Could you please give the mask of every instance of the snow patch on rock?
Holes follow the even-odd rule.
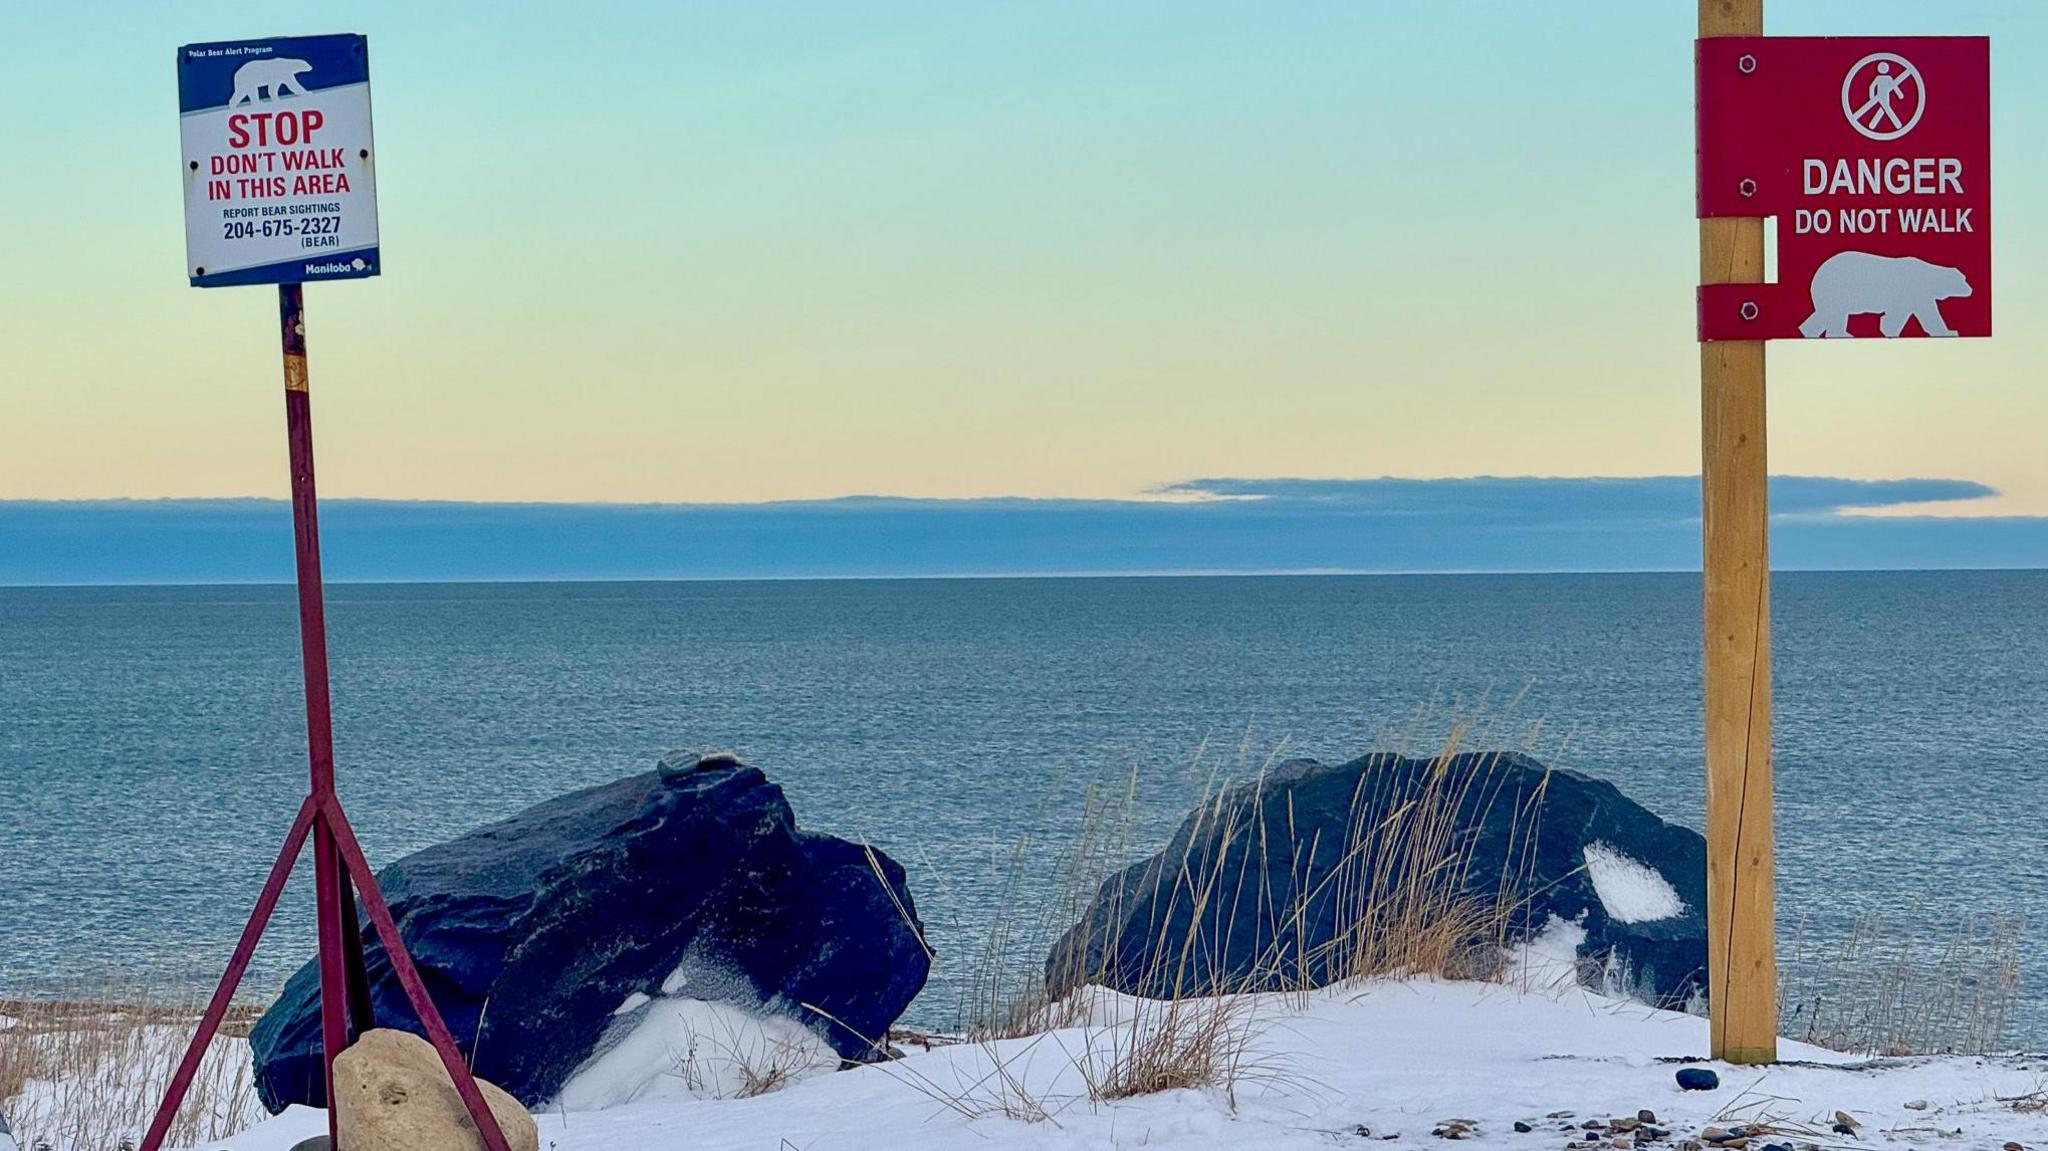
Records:
[[[1610,918],[1625,924],[1647,923],[1672,918],[1684,913],[1687,907],[1674,888],[1659,872],[1604,843],[1595,842],[1584,847],[1585,867],[1600,900]]]

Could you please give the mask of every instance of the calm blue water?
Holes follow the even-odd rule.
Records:
[[[734,748],[785,786],[805,825],[874,842],[904,862],[941,961],[917,1016],[950,1018],[1021,841],[1045,860],[1076,832],[1076,789],[1138,771],[1152,846],[1214,764],[1235,765],[1240,744],[1337,760],[1360,753],[1433,700],[1439,719],[1474,701],[1520,699],[1496,733],[1549,759],[1611,778],[1655,810],[1698,827],[1702,806],[1696,575],[1122,579],[330,587],[341,788],[368,851],[381,862],[565,790],[645,769],[669,747]],[[80,975],[204,985],[223,962],[305,784],[296,619],[289,587],[0,590],[0,994],[59,988]],[[1782,574],[1776,582],[1781,918],[1785,935],[1838,932],[1853,915],[1913,909],[1980,913],[2048,908],[2048,573]],[[310,949],[310,899],[299,889],[282,911],[249,981],[252,995],[268,994]],[[2029,946],[2026,1039],[2048,1043],[2048,964]]]

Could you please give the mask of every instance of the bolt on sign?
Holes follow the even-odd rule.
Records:
[[[280,284],[371,276],[380,272],[367,44],[361,35],[330,35],[185,45],[178,52],[188,276],[193,286]]]
[[[1714,36],[1696,43],[1699,217],[1776,217],[1777,280],[1771,284],[1707,284],[1698,295],[1701,340],[1986,336],[1991,334],[1990,126],[1989,39],[1981,37],[1835,38]]]

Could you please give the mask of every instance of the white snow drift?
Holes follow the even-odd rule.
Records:
[[[1705,1055],[1707,1021],[1571,989],[1536,995],[1500,985],[1413,980],[1318,992],[1306,1001],[1268,995],[1251,1001],[1258,1029],[1236,1090],[1180,1090],[1093,1104],[1076,1062],[1106,1048],[1102,1033],[1076,1028],[1001,1043],[920,1050],[895,1063],[802,1078],[781,1091],[745,1099],[682,1098],[682,1091],[596,1111],[551,1112],[540,1117],[542,1145],[560,1151],[774,1151],[793,1147],[811,1151],[1033,1151],[1165,1148],[1171,1151],[1329,1151],[1343,1148],[1436,1151],[1432,1128],[1451,1117],[1477,1121],[1463,1141],[1481,1151],[1555,1151],[1569,1138],[1551,1112],[1573,1111],[1580,1120],[1653,1110],[1677,1140],[1712,1122],[1830,1123],[1837,1109],[1859,1119],[1861,1135],[1819,1137],[1833,1151],[1941,1146],[1946,1151],[1993,1151],[2009,1140],[2034,1148],[2048,1143],[2048,1115],[2009,1102],[2045,1087],[2048,1060],[1959,1057],[1870,1061],[1786,1042],[1778,1068],[1716,1067],[1724,1085],[1716,1092],[1682,1093],[1675,1086],[1671,1059]],[[321,1113],[297,1108],[260,1128],[202,1151],[285,1151],[324,1124]],[[1022,1092],[1050,1117],[1031,1123],[1002,1115],[1001,1097]],[[1097,1024],[1127,1013],[1128,1000],[1098,992]],[[693,1028],[722,1024],[678,1006]],[[1537,1128],[1531,1135],[1514,1132],[1517,1120]]]

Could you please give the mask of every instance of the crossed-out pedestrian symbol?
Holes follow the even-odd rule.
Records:
[[[1845,76],[1842,93],[1843,110],[1852,126],[1862,135],[1875,140],[1886,141],[1902,137],[1915,127],[1926,109],[1927,96],[1924,81],[1916,67],[1904,58],[1894,53],[1874,53],[1858,61]]]

